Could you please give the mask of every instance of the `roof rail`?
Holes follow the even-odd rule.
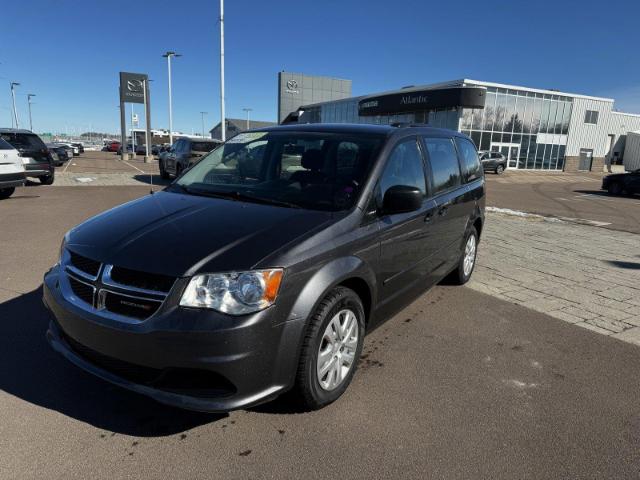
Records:
[[[430,126],[426,123],[405,122],[394,122],[389,124],[390,126],[398,128],[423,127]]]

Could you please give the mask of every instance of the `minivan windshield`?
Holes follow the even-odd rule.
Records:
[[[219,196],[284,206],[318,210],[337,211],[350,209],[355,203],[384,140],[383,136],[346,133],[253,131],[239,134],[205,156],[173,184],[169,189],[196,195]]]

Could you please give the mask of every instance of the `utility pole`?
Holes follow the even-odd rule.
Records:
[[[252,110],[252,108],[244,108],[242,109],[245,113],[246,111],[246,130],[249,130],[250,128],[250,113]]]
[[[221,140],[226,142],[226,132],[225,109],[224,73],[224,0],[220,0],[220,100],[221,122]]]
[[[15,92],[15,87],[20,85],[20,83],[14,82],[10,82],[12,98],[13,106],[13,111],[15,122],[15,128],[19,128],[19,123],[17,111],[16,107]]]
[[[30,126],[30,130],[33,131],[32,117],[31,104],[32,106],[31,98],[37,95],[33,94],[27,94],[28,106],[29,118]]]
[[[201,111],[200,114],[201,114],[202,128],[202,136],[204,139],[205,133],[204,120],[204,116],[209,113],[207,112]]]
[[[178,57],[183,56],[172,51],[167,51],[162,57],[167,58],[168,74],[168,87],[169,109],[169,136],[170,144],[173,144],[173,138],[172,131],[173,133],[172,118],[172,82],[171,59],[173,57]]]

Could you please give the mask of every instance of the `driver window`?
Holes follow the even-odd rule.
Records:
[[[426,196],[426,188],[423,161],[415,139],[411,139],[395,146],[388,159],[387,163],[379,181],[379,193],[378,204],[382,206],[382,201],[387,190],[391,187],[398,185],[416,187]]]

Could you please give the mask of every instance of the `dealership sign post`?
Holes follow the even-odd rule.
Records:
[[[139,103],[144,105],[146,122],[145,123],[146,135],[147,143],[146,148],[145,161],[151,158],[150,153],[151,149],[148,140],[151,136],[150,129],[151,131],[149,86],[148,76],[144,74],[124,72],[120,72],[120,109],[121,131],[121,140],[122,150],[121,159],[125,160],[126,156],[128,157],[127,151],[126,132],[126,126],[125,103]]]

